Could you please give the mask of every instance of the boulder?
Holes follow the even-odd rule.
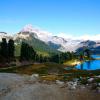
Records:
[[[94,78],[89,78],[87,81],[90,83],[94,81]]]
[[[39,74],[32,74],[30,77],[31,82],[32,81],[35,81],[39,79]]]
[[[60,85],[64,85],[64,82],[59,80],[56,80],[56,84]]]
[[[72,89],[76,89],[77,85],[77,81],[74,82],[72,81],[68,82],[67,83],[68,88],[74,90]]]

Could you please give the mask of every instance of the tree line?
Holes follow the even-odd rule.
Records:
[[[33,48],[33,47],[28,44],[24,42],[22,42],[21,47],[20,61],[26,61],[24,60],[29,61],[33,60],[34,61],[36,56],[36,52]]]
[[[13,39],[9,39],[7,42],[6,38],[2,38],[2,40],[0,44],[0,63],[6,63],[7,62],[8,63],[16,60],[15,53],[15,44]],[[21,45],[20,54],[19,61],[26,61],[35,60],[36,53],[32,46],[31,46],[28,44],[24,42],[22,42]]]
[[[75,53],[73,52],[60,52],[62,53],[52,55],[50,59],[51,62],[61,63],[60,64],[65,62],[69,60],[76,59],[77,57]]]
[[[32,46],[27,43],[23,41],[22,40],[20,51],[20,55],[19,60],[20,62],[25,61],[30,61],[42,63],[45,62],[51,62],[62,63],[66,61],[66,60],[70,60],[76,58],[76,56],[74,52],[67,52],[63,53],[61,52],[57,54],[51,54],[53,55],[46,57],[48,56],[44,56],[40,54],[37,54],[37,53]],[[8,62],[8,63],[12,61],[15,61],[16,60],[15,53],[15,44],[13,39],[9,39],[7,42],[6,38],[3,38],[0,44],[0,62],[4,62],[2,63]]]
[[[7,42],[6,38],[3,38],[1,43],[0,44],[0,59],[1,57],[0,62],[9,62],[15,59],[13,58],[15,57],[14,54],[15,46],[14,45],[14,41],[11,39]]]

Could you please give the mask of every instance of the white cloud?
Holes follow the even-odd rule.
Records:
[[[79,39],[84,40],[100,40],[100,34],[90,35],[92,34],[85,34],[78,36],[73,35],[64,33],[61,33],[56,36],[62,37],[67,39],[71,39],[78,40],[76,39],[81,40]]]
[[[62,37],[68,39],[72,39],[73,37],[71,34],[67,33],[68,34],[63,33],[60,33],[56,36]]]

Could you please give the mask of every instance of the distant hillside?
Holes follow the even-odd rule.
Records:
[[[48,56],[53,53],[59,53],[59,51],[51,47],[47,44],[40,40],[35,38],[35,37],[30,38],[32,39],[24,39],[18,38],[15,40],[16,46],[16,55],[18,56],[20,53],[20,49],[21,45],[20,47],[22,41],[26,42],[27,43],[33,47],[37,53],[41,54],[45,56]]]

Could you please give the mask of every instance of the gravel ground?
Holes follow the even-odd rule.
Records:
[[[59,84],[51,83],[49,84],[45,82],[39,82],[39,80],[35,77],[28,76],[26,75],[22,75],[24,76],[20,75],[7,73],[0,73],[0,100],[100,100],[100,93],[95,92],[97,91],[92,91],[85,87],[81,86],[79,88],[72,90],[69,89],[66,84]]]

